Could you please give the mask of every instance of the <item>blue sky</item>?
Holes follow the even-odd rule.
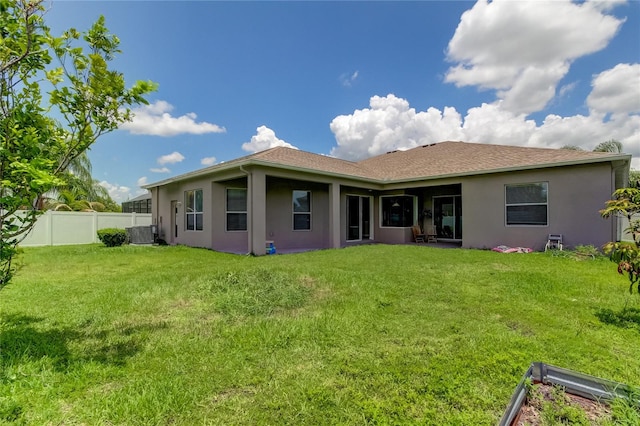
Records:
[[[149,96],[150,106],[135,111],[134,121],[99,139],[89,152],[94,174],[119,202],[143,193],[141,185],[280,145],[351,160],[446,140],[556,148],[572,144],[590,150],[602,141],[614,138],[623,142],[626,151],[634,155],[632,168],[640,169],[640,1],[463,1],[353,2],[89,1],[60,1],[49,2],[45,20],[56,35],[69,27],[85,30],[101,15],[105,15],[107,27],[120,38],[122,54],[112,63],[129,81],[154,80],[160,89]]]

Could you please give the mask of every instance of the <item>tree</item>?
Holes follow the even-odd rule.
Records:
[[[92,166],[86,151],[69,164],[64,178],[65,183],[62,187],[58,187],[43,195],[43,199],[38,208],[44,209],[86,211],[114,211],[121,212],[121,207],[111,197],[107,189],[100,184],[100,182],[92,177]]]
[[[584,149],[578,146],[572,145],[565,145],[560,148],[561,149],[577,151],[584,151]]]
[[[109,68],[108,64],[118,53],[119,39],[107,31],[104,17],[100,17],[87,32],[81,33],[74,29],[66,30],[61,37],[52,37],[44,22],[42,0],[0,0],[0,289],[9,283],[13,273],[12,262],[18,244],[32,227],[41,211],[37,209],[38,200],[48,191],[64,185],[69,177],[68,168],[76,160],[102,135],[118,128],[120,124],[131,119],[130,106],[147,103],[145,95],[156,89],[155,83],[138,81],[130,88],[126,88],[123,74]],[[53,88],[45,99],[42,95],[40,86],[48,82]],[[59,66],[51,67],[52,58],[59,60]]]
[[[599,143],[593,150],[593,152],[599,152],[622,153],[623,151],[623,144],[616,140],[612,139],[607,141]],[[560,148],[561,149],[579,151],[584,151],[584,149],[578,146],[574,145],[565,145]]]
[[[632,235],[633,242],[609,242],[604,247],[605,253],[609,255],[611,260],[618,263],[618,273],[623,274],[627,274],[630,282],[629,292],[632,292],[635,284],[639,283],[640,279],[640,219],[634,219],[634,215],[640,214],[640,189],[636,188],[623,188],[613,192],[613,199],[606,202],[606,208],[600,211],[603,217],[607,218],[614,215],[627,217],[629,221],[629,226],[625,231]],[[637,287],[638,294],[640,292],[640,283]]]
[[[607,141],[599,143],[593,150],[593,152],[600,152],[619,153],[623,153],[623,144],[616,140],[612,139]]]
[[[630,170],[629,175],[629,187],[634,188],[640,189],[640,170]]]
[[[106,206],[102,203],[98,201],[90,201],[85,198],[83,194],[72,189],[68,190],[56,190],[56,199],[50,198],[46,200],[45,207],[47,210],[64,211],[83,211],[87,212],[104,211],[106,210]]]

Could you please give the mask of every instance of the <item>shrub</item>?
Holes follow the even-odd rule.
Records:
[[[617,190],[613,194],[613,199],[606,202],[606,208],[600,211],[601,215],[605,218],[616,215],[621,216],[626,216],[629,222],[629,226],[625,231],[629,233],[633,238],[633,242],[609,242],[603,247],[603,251],[609,255],[611,261],[618,263],[618,273],[623,274],[627,273],[630,283],[629,291],[632,292],[634,284],[637,284],[637,290],[640,295],[640,219],[634,219],[634,215],[640,213],[640,189],[634,188],[622,188]]]
[[[127,239],[127,235],[125,229],[111,228],[105,228],[97,231],[98,237],[102,243],[103,243],[108,247],[114,247],[123,245]]]
[[[595,246],[591,245],[576,245],[574,250],[575,254],[578,258],[590,258],[594,259],[602,254],[600,252]]]

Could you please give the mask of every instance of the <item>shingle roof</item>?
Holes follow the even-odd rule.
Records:
[[[275,148],[260,152],[249,157],[278,165],[385,181],[408,180],[441,177],[447,175],[459,175],[485,173],[516,169],[535,168],[558,165],[586,163],[600,161],[609,161],[620,154],[559,149],[536,148],[448,141],[430,145],[426,145],[403,151],[395,151],[357,162],[352,162],[282,147]]]
[[[140,201],[144,200],[151,199],[151,194],[152,193],[148,192],[147,193],[140,195],[132,199],[125,201],[127,202]]]
[[[344,160],[285,147],[277,147],[145,186],[149,188],[192,177],[249,164],[271,165],[277,167],[383,182],[438,178],[446,176],[465,175],[576,164],[618,160],[623,159],[630,161],[630,155],[560,149],[537,148],[448,141],[418,147],[404,151],[395,151],[357,162]]]
[[[620,158],[620,154],[559,149],[537,148],[448,141],[419,147],[404,151],[396,151],[367,159],[358,163],[359,165],[376,172],[384,180],[409,180],[423,178],[441,177],[447,175],[457,175],[474,174],[521,169],[546,167],[560,165],[586,163],[611,160],[615,157]]]
[[[246,158],[250,157],[254,160],[302,169],[316,170],[327,173],[346,175],[364,178],[376,178],[371,175],[371,171],[355,162],[340,159],[284,147],[276,147],[255,154]]]

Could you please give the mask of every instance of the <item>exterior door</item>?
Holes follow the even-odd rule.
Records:
[[[175,200],[171,200],[171,224],[170,243],[174,245],[178,236],[178,220],[177,222],[178,214],[178,202]]]
[[[435,196],[433,199],[434,225],[436,226],[437,238],[439,239],[462,240],[462,219],[461,196]]]
[[[365,196],[347,195],[347,221],[347,233],[346,237],[347,241],[369,240],[371,237],[371,197]]]

